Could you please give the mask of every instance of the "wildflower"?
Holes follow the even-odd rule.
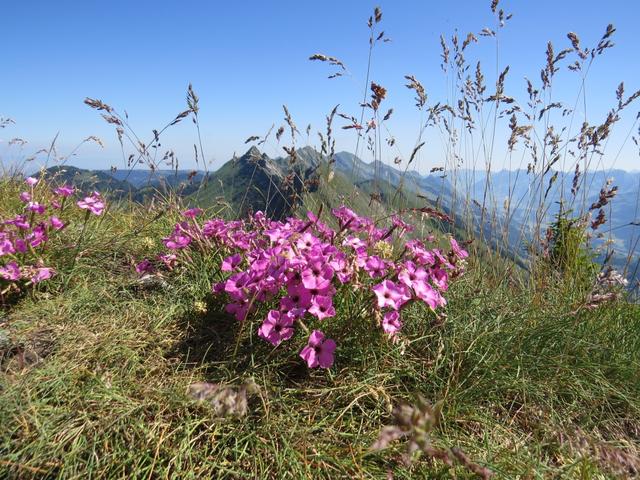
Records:
[[[452,237],[451,239],[450,237],[450,242],[452,249],[453,252],[456,257],[462,260],[468,257],[468,252],[460,247],[457,241]]]
[[[392,221],[393,225],[399,229],[400,231],[398,235],[401,237],[403,236],[405,232],[410,232],[414,231],[414,226],[410,224],[405,222],[401,217],[397,215],[393,215],[392,217]]]
[[[311,305],[312,299],[310,292],[302,286],[299,286],[288,289],[288,296],[281,298],[280,303],[281,308],[289,310],[296,308],[301,308],[306,309]]]
[[[16,215],[13,219],[5,221],[4,223],[7,224],[13,225],[17,228],[19,229],[26,230],[30,228],[30,225],[25,215]]]
[[[182,212],[183,216],[187,218],[193,219],[204,211],[200,208],[192,208]]]
[[[431,280],[437,288],[445,292],[448,288],[448,273],[443,269],[441,268],[431,269],[430,274]]]
[[[57,195],[65,198],[70,196],[74,194],[76,189],[72,186],[68,185],[64,185],[54,189],[54,193]]]
[[[318,330],[314,330],[310,335],[307,346],[304,347],[300,353],[300,357],[305,360],[309,368],[317,368],[315,367],[329,368],[333,365],[334,359],[334,352],[336,348],[336,344],[334,340],[330,339],[326,339],[324,333]]]
[[[294,317],[291,315],[282,313],[277,310],[271,310],[258,330],[258,335],[275,346],[279,345],[284,340],[290,339],[294,333],[293,325],[294,321]]]
[[[225,291],[233,298],[239,300],[245,298],[245,294],[244,289],[250,281],[249,275],[244,272],[240,272],[231,276],[225,283]]]
[[[139,274],[152,273],[154,269],[152,263],[147,259],[145,259],[135,265],[135,271]]]
[[[46,233],[46,229],[45,224],[40,224],[31,230],[33,231],[26,237],[30,244],[34,248],[47,241],[48,237]]]
[[[56,230],[61,230],[66,226],[58,217],[54,216],[51,216],[49,220],[52,227]]]
[[[426,281],[428,276],[427,272],[424,268],[416,266],[414,262],[408,261],[403,264],[403,268],[404,267],[398,275],[398,280],[408,287],[413,288],[417,282],[422,282]]]
[[[327,296],[318,295],[313,297],[310,308],[308,310],[310,314],[316,316],[320,320],[331,317],[335,316],[336,312],[334,306],[333,306],[331,297]]]
[[[401,329],[402,325],[399,312],[395,311],[391,311],[384,314],[382,322],[382,327],[384,332],[390,335],[394,335]]]
[[[234,315],[238,321],[243,321],[245,320],[249,310],[249,301],[239,301],[226,305],[225,310],[226,312]]]
[[[406,291],[406,287],[395,283],[389,280],[384,280],[383,282],[373,287],[373,290],[376,295],[379,309],[380,308],[390,307],[397,310],[405,303],[409,300],[409,296]]]
[[[301,273],[303,286],[308,289],[316,289],[321,290],[326,288],[330,285],[334,272],[332,268],[321,260],[317,260],[309,264],[309,268],[306,269]]]
[[[4,266],[0,268],[0,278],[10,281],[15,281],[19,280],[21,275],[20,273],[20,269],[18,265],[15,261],[11,261]]]
[[[97,192],[92,192],[94,193],[90,196],[78,201],[77,206],[82,209],[85,209],[98,216],[102,214],[105,207],[105,205],[101,198],[100,194]]]
[[[165,264],[165,266],[171,270],[176,265],[177,261],[177,256],[174,254],[165,254],[163,255],[159,255],[158,258],[161,261]]]
[[[30,186],[32,187],[36,185],[38,183],[38,179],[37,179],[33,177],[28,177],[25,179],[25,183]]]
[[[40,267],[35,269],[35,273],[31,276],[30,280],[32,284],[36,284],[48,279],[52,277],[54,273],[54,269],[47,267]]]
[[[33,202],[29,201],[26,208],[29,211],[34,212],[38,214],[43,214],[45,210],[45,206],[42,205],[37,202]]]
[[[178,227],[170,236],[163,239],[163,241],[166,247],[173,250],[181,249],[185,248],[190,244],[192,240],[190,236],[183,232]]]
[[[0,237],[0,256],[2,256],[15,253],[16,249],[15,250],[14,244],[10,239],[5,236],[6,237]],[[1,231],[0,235],[2,235]]]
[[[441,302],[440,298],[442,298],[440,294],[426,282],[422,281],[413,284],[413,288],[417,297],[427,304],[434,311]]]
[[[224,260],[223,261],[221,266],[221,270],[227,272],[233,271],[241,262],[242,258],[239,254],[235,254],[235,255],[228,257]]]
[[[300,250],[309,250],[313,247],[319,243],[319,239],[310,233],[306,232],[297,240],[296,245]]]
[[[386,274],[386,270],[387,266],[384,260],[375,255],[372,255],[365,261],[364,266],[364,270],[368,273],[371,278],[375,278],[384,277]]]
[[[25,203],[31,202],[32,198],[31,194],[28,192],[21,192],[19,196],[20,200]]]

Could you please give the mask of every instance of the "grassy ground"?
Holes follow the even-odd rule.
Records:
[[[193,271],[170,279],[167,284],[148,288],[137,285],[130,259],[143,257],[171,224],[162,220],[134,238],[125,235],[149,213],[133,211],[105,217],[102,233],[120,241],[91,240],[75,268],[73,280],[65,287],[58,283],[22,298],[2,313],[0,328],[10,339],[5,343],[0,380],[0,478],[390,478],[473,478],[467,471],[424,458],[407,467],[401,463],[402,443],[380,453],[368,452],[382,426],[391,422],[391,406],[418,393],[433,401],[444,400],[443,420],[432,438],[438,447],[461,447],[471,459],[492,469],[498,478],[606,478],[629,475],[640,446],[640,309],[620,303],[576,316],[574,295],[551,287],[534,294],[516,273],[482,262],[470,262],[468,274],[452,286],[446,320],[437,323],[425,310],[414,309],[405,330],[406,341],[395,345],[353,324],[350,336],[340,344],[332,371],[309,371],[292,352],[273,353],[264,341],[251,346],[253,332],[241,331],[208,294],[213,275],[212,258]],[[246,418],[217,420],[210,406],[194,402],[186,393],[189,384],[202,381],[238,384],[251,378],[260,390],[250,401]]]

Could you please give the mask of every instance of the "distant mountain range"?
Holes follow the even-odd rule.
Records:
[[[561,198],[569,198],[574,175],[550,171],[542,182],[523,170],[493,172],[488,179],[485,172],[465,170],[425,175],[412,170],[402,170],[381,162],[368,163],[348,152],[336,153],[331,163],[311,146],[297,150],[295,161],[288,157],[271,158],[252,146],[244,155],[231,159],[214,172],[179,170],[132,170],[128,171],[84,170],[69,166],[51,168],[45,173],[61,182],[72,183],[82,190],[109,191],[113,198],[128,198],[143,203],[159,193],[172,191],[188,199],[191,203],[206,206],[223,202],[231,207],[234,213],[241,216],[260,209],[274,218],[286,217],[302,205],[309,207],[321,203],[330,208],[344,203],[359,211],[369,211],[372,199],[390,211],[399,208],[432,206],[453,217],[459,229],[470,228],[492,246],[506,249],[512,258],[523,257],[539,212],[537,208],[541,192],[549,208],[543,212],[543,223],[549,223],[557,213]],[[627,254],[640,249],[640,172],[613,171],[589,173],[581,178],[582,187],[577,196],[579,203],[564,202],[565,207],[581,213],[578,205],[591,205],[598,197],[600,189],[610,177],[619,192],[605,210],[609,221],[598,230],[603,238],[593,240],[597,246],[608,240],[615,251],[614,262],[618,267],[631,263],[631,273],[638,277],[638,258],[627,263]],[[557,173],[557,181],[548,182]]]

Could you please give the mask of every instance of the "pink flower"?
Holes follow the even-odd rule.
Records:
[[[96,215],[102,215],[105,205],[101,198],[100,194],[98,192],[94,192],[91,196],[87,197],[77,202],[77,206],[81,209],[85,209]]]
[[[430,277],[435,286],[441,290],[445,292],[448,288],[448,275],[445,269],[437,268],[430,271]]]
[[[410,232],[414,231],[414,226],[410,224],[405,222],[401,217],[397,215],[393,215],[392,218],[392,222],[394,226],[400,230],[399,234],[400,238],[405,232]]]
[[[334,340],[330,339],[326,339],[324,333],[318,330],[314,330],[310,335],[307,346],[304,347],[300,353],[300,357],[305,360],[309,368],[317,368],[315,367],[329,368],[333,365],[334,359],[334,352],[336,348],[336,344]]]
[[[28,202],[26,209],[30,211],[34,212],[38,214],[43,214],[45,210],[45,206],[40,204],[37,202]]]
[[[30,280],[32,284],[36,284],[40,282],[48,279],[52,277],[55,272],[52,268],[46,267],[40,267],[35,269],[36,270],[33,276],[31,276]]]
[[[8,254],[12,254],[16,251],[13,243],[9,238],[5,237],[0,237],[0,256],[3,256]],[[3,234],[1,233],[0,233],[1,236]]]
[[[413,288],[416,294],[416,296],[426,303],[434,311],[441,302],[441,295],[433,288],[426,282],[422,281],[423,282],[418,282],[413,285]]]
[[[55,194],[65,198],[70,196],[74,194],[75,190],[76,189],[72,186],[68,185],[64,185],[53,190]]]
[[[174,250],[186,248],[191,242],[192,238],[184,232],[181,229],[178,224],[170,236],[163,239],[163,242],[168,249]]]
[[[233,271],[241,262],[242,258],[239,254],[235,254],[235,255],[228,257],[224,260],[223,261],[221,266],[221,270],[227,272]]]
[[[382,322],[382,327],[384,332],[390,335],[394,335],[401,329],[402,325],[398,311],[391,311],[384,314]]]
[[[467,251],[461,248],[456,240],[452,237],[451,236],[450,241],[453,252],[455,256],[462,260],[463,259],[467,258],[469,255]]]
[[[147,259],[145,259],[140,262],[136,264],[135,269],[138,274],[152,273],[154,269],[152,263]]]
[[[427,280],[428,275],[425,269],[421,267],[417,267],[412,261],[408,261],[403,264],[404,267],[398,275],[398,280],[408,287],[413,288],[414,284],[418,282],[423,282]]]
[[[315,236],[308,232],[306,232],[297,240],[296,245],[300,250],[308,250],[320,242]]]
[[[21,201],[25,203],[30,202],[31,202],[32,198],[31,194],[28,192],[21,192],[19,197]]]
[[[34,186],[38,183],[38,179],[37,179],[33,177],[28,177],[25,179],[25,183],[30,186]]]
[[[295,318],[291,315],[282,313],[277,310],[271,310],[258,330],[258,335],[275,346],[279,345],[284,340],[290,339],[294,333],[293,323]]]
[[[317,260],[310,263],[308,268],[304,270],[301,275],[302,277],[302,282],[305,288],[310,289],[316,289],[321,290],[327,288],[331,283],[334,272],[332,268],[326,263],[321,260]]]
[[[166,254],[162,255],[159,255],[158,258],[161,261],[165,264],[165,266],[171,270],[177,263],[177,256],[174,254]]]
[[[20,269],[15,261],[11,261],[4,266],[0,268],[0,278],[10,281],[16,281],[20,279]]]
[[[397,284],[389,280],[384,280],[383,282],[373,287],[373,290],[376,295],[379,308],[391,307],[395,310],[397,310],[411,298],[407,293],[406,288],[402,285]]]
[[[182,212],[183,217],[190,218],[192,219],[201,214],[204,211],[200,208],[192,208]]]
[[[32,232],[25,238],[29,241],[30,245],[34,248],[47,241],[48,237],[46,233],[46,228],[45,224],[40,224],[34,228],[33,228]]]
[[[232,303],[226,305],[225,311],[231,314],[234,314],[235,318],[239,321],[243,321],[245,320],[249,310],[249,301],[240,301]]]
[[[291,310],[295,308],[300,308],[307,309],[311,304],[311,295],[308,290],[301,286],[296,287],[288,288],[288,296],[281,298],[280,303],[281,308],[284,309]]]
[[[320,320],[331,317],[335,316],[336,312],[334,306],[333,306],[331,297],[327,296],[318,295],[313,297],[310,308],[308,310],[309,314],[316,316]]]
[[[52,227],[56,230],[61,230],[66,226],[58,217],[54,216],[51,216],[49,220]]]
[[[368,273],[371,278],[377,278],[384,277],[386,273],[387,266],[385,262],[377,256],[373,255],[368,258],[367,259],[364,264],[364,270]]]

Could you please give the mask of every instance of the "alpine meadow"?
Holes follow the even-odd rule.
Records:
[[[15,479],[448,479],[603,479],[640,478],[640,90],[635,23],[640,11],[633,3],[473,1],[326,2],[169,3],[47,4],[30,0],[8,4],[7,71],[0,101],[0,478]],[[186,93],[171,98],[175,83]]]

